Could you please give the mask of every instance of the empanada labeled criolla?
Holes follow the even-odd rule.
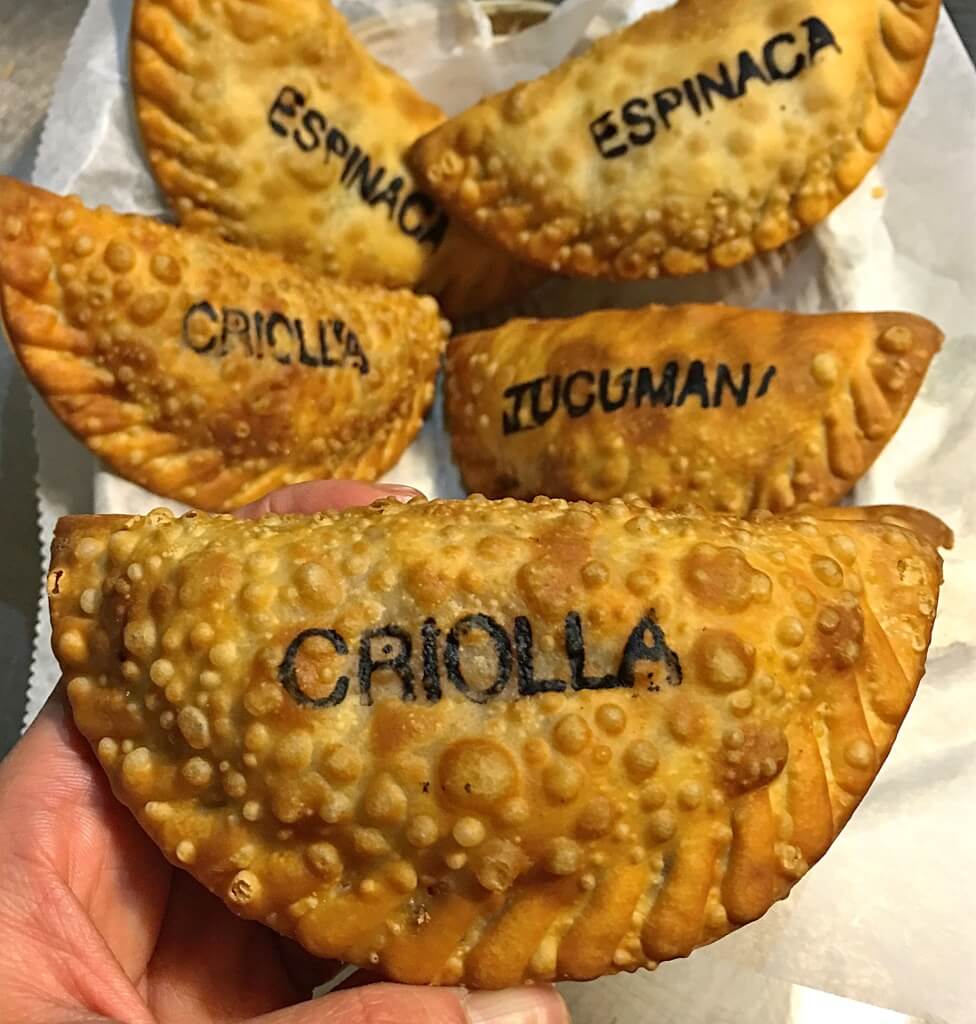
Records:
[[[764,4],[753,0],[682,0],[598,41],[586,54],[533,81],[489,98],[435,130],[417,144],[414,162],[439,200],[519,258],[572,275],[640,279],[730,267],[760,252],[777,248],[822,219],[855,188],[883,151],[920,78],[937,23],[939,0],[794,0]]]
[[[748,520],[656,512],[643,503],[490,502],[479,497],[462,502],[390,502],[339,513],[245,521],[199,514],[66,518],[58,526],[48,582],[55,648],[75,717],[121,798],[162,850],[242,915],[262,921],[321,955],[369,966],[399,981],[496,988],[531,980],[584,979],[681,956],[762,915],[828,848],[883,763],[922,674],[940,585],[938,545],[952,544],[947,528],[923,513],[895,508]]]
[[[0,308],[12,346],[26,373],[59,418],[117,473],[155,492],[197,507],[221,510],[252,500],[283,484],[318,477],[373,479],[393,465],[417,432],[432,399],[436,372],[448,328],[432,298],[374,287],[345,285],[312,276],[278,258],[181,231],[150,219],[85,208],[77,199],[61,197],[0,177]]]
[[[922,317],[899,313],[803,315],[705,304],[596,312],[569,320],[512,320],[500,328],[455,338],[448,346],[446,408],[454,455],[468,490],[496,497],[531,498],[539,494],[590,501],[635,494],[660,507],[698,506],[740,513],[761,507],[783,512],[801,503],[830,504],[846,493],[869,467],[903,419],[942,340],[942,332]]]
[[[184,227],[285,256],[323,275],[395,287],[408,286],[435,293],[451,316],[483,309],[510,297],[539,279],[536,271],[516,264],[501,250],[454,222],[404,164],[404,155],[417,138],[445,120],[441,109],[423,99],[403,78],[372,58],[329,0],[216,0],[212,3],[135,0],[132,25],[131,66],[137,117],[152,170]]]

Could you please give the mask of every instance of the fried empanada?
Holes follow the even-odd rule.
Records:
[[[398,75],[372,58],[329,0],[216,0],[212,3],[176,3],[171,0],[135,0],[131,36],[131,70],[137,117],[153,172],[184,227],[285,256],[316,273],[361,282],[413,287],[436,294],[451,317],[477,311],[508,299],[541,279],[537,272],[455,223],[416,181],[403,156],[419,136],[444,121],[444,114]]]
[[[418,143],[413,158],[432,191],[449,208],[517,257],[569,275],[640,279],[730,267],[758,253],[779,247],[822,219],[856,187],[884,149],[921,76],[938,18],[939,0],[820,0],[771,4],[752,0],[682,0],[600,40],[586,53],[537,80],[489,98],[436,129]]]
[[[698,506],[741,514],[760,507],[782,512],[804,503],[831,504],[845,494],[868,468],[901,423],[942,340],[941,331],[922,317],[897,313],[808,315],[701,305],[594,312],[574,319],[510,321],[499,329],[458,337],[449,344],[445,402],[454,455],[468,489],[494,497],[531,498],[539,494],[590,501],[635,494],[660,507]]]
[[[77,199],[61,197],[0,177],[0,307],[12,347],[28,375],[58,417],[117,473],[155,492],[200,507],[219,511],[252,500],[283,484],[320,477],[374,479],[394,464],[418,431],[433,397],[435,376],[448,329],[433,299],[374,287],[343,285],[310,275],[283,260],[175,229],[150,219],[85,208]]]
[[[496,988],[532,981],[591,978],[679,957],[762,915],[824,853],[873,780],[909,706],[924,667],[942,574],[935,542],[952,542],[946,527],[912,510],[886,509],[750,520],[657,512],[640,502],[588,506],[542,499],[530,504],[476,498],[461,502],[388,502],[344,512],[246,521],[197,514],[66,518],[58,524],[48,582],[55,648],[76,720],[122,799],[165,853],[240,913],[296,938],[313,953],[371,967],[398,981]]]

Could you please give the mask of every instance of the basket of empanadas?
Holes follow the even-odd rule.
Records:
[[[369,969],[392,981],[486,989],[625,974],[683,957],[759,919],[828,853],[885,762],[924,674],[951,533],[925,494],[883,486],[904,462],[904,437],[936,409],[925,395],[956,329],[923,294],[856,286],[873,253],[897,266],[877,166],[912,100],[937,30],[937,0],[760,4],[752,0],[634,4],[357,5],[313,0],[133,0],[131,22],[101,46],[127,63],[103,108],[110,150],[74,175],[38,174],[38,185],[0,179],[0,307],[12,351],[51,413],[100,460],[99,512],[58,522],[47,580],[53,647],[76,721],[121,800],[165,855],[239,914],[295,939],[312,954]],[[283,485],[328,478],[375,481],[390,475],[432,499],[248,521],[227,514]],[[63,169],[47,138],[39,167]]]

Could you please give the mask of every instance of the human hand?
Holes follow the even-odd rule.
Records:
[[[335,973],[336,966],[309,956],[295,943],[254,922],[237,918],[187,874],[169,865],[126,808],[117,802],[87,743],[75,729],[60,685],[33,725],[0,766],[0,1016],[6,1024],[231,1024],[551,1024],[568,1024],[568,1014],[556,992],[541,987],[487,993],[381,984],[340,990],[320,1000],[308,1001],[313,987]],[[416,492],[411,489],[335,481],[304,484],[278,491],[238,512],[251,517],[267,512],[306,512],[364,504],[391,495],[405,501]]]

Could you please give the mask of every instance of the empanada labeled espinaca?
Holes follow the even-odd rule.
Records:
[[[730,267],[760,252],[776,249],[825,217],[861,180],[883,151],[920,78],[938,18],[939,0],[793,0],[776,4],[745,0],[682,0],[600,40],[587,52],[543,77],[487,99],[421,139],[413,158],[431,189],[448,207],[518,257],[572,275],[640,279]]]
[[[584,979],[682,956],[764,913],[826,851],[883,762],[921,678],[939,591],[941,563],[934,544],[952,542],[943,524],[910,510],[886,509],[747,520],[656,512],[643,503],[490,502],[478,497],[464,502],[392,503],[313,517],[267,517],[257,523],[199,514],[67,518],[58,524],[49,583],[54,642],[76,719],[121,798],[164,852],[240,913],[296,938],[314,953],[372,967],[395,980],[495,988],[531,980]]]
[[[445,116],[396,73],[372,59],[329,0],[216,0],[211,3],[135,0],[132,25],[131,66],[137,116],[151,167],[184,226],[255,248],[276,252],[321,274],[361,282],[414,287],[436,293],[451,316],[483,309],[512,296],[539,278],[534,270],[516,264],[501,250],[454,222],[404,164],[404,154],[419,136],[441,123]]]
[[[661,508],[694,505],[741,514],[760,507],[782,512],[802,503],[830,504],[847,492],[868,468],[901,423],[942,340],[941,331],[922,317],[898,313],[805,315],[704,305],[593,312],[574,319],[510,321],[501,328],[458,337],[448,345],[446,408],[454,455],[468,489],[492,497],[545,495],[598,501],[635,493]]]
[[[433,396],[435,376],[448,329],[432,298],[374,287],[344,285],[310,275],[283,260],[175,229],[150,219],[87,209],[79,202],[0,177],[0,306],[10,342],[26,373],[59,418],[117,473],[155,492],[198,507],[220,510],[257,498],[281,484],[319,477],[374,479],[393,464],[417,432]]]

